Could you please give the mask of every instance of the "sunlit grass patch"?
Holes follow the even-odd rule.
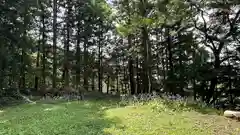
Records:
[[[2,110],[0,110],[0,114],[4,113],[4,111]]]

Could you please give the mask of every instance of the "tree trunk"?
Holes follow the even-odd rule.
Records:
[[[52,83],[52,87],[55,88],[56,88],[56,77],[57,73],[56,75],[57,71],[57,57],[56,59],[57,51],[57,0],[53,0],[53,70]]]
[[[80,72],[81,74],[80,70],[81,72],[80,65],[81,58],[80,55],[80,20],[77,25],[77,42],[76,49],[76,53],[75,58],[76,56],[76,72],[75,70],[76,74],[76,88],[79,89],[80,85]]]
[[[230,92],[229,94],[228,92],[228,96],[230,104],[231,109],[233,109],[233,106],[235,106],[234,103],[234,97],[233,99],[234,93]],[[231,77],[228,77],[229,89],[228,91],[232,91],[232,82]],[[231,71],[230,70],[230,72],[231,72]]]
[[[88,52],[87,48],[88,40],[85,34],[84,39],[84,86],[85,90],[88,90],[88,71],[90,70],[87,69],[88,65]]]
[[[167,37],[167,45],[168,57],[169,71],[169,76],[170,80],[168,80],[168,81],[172,81],[171,80],[173,77],[173,67],[174,69],[173,65],[173,61],[172,58],[173,60],[172,56],[173,58],[172,53],[172,39],[170,33],[170,28],[167,28],[167,33],[166,31]],[[170,83],[168,82],[168,86],[169,90],[170,93],[174,93],[172,84],[174,83]]]
[[[201,96],[201,101],[204,102],[206,98],[205,99],[206,95],[207,91],[206,93],[207,86],[206,81],[201,81],[200,88],[198,91],[198,92]]]
[[[116,92],[119,92],[119,74],[117,70],[116,84]]]
[[[24,60],[25,56],[25,52],[23,48],[22,47],[21,56],[21,68],[20,75],[21,73],[20,77],[20,81],[19,86],[22,90],[23,89],[25,88],[25,62],[24,64],[25,58]]]
[[[102,71],[103,73],[102,68],[102,54],[101,47],[102,33],[100,33],[98,39],[99,40],[98,45],[98,89],[101,93],[102,91],[102,78],[103,74]],[[99,25],[99,30],[101,30],[100,27]]]
[[[197,76],[195,68],[196,68],[195,64],[196,58],[196,50],[193,50],[193,55],[192,53],[193,63],[194,61],[193,65],[194,63],[193,67],[192,71],[193,69],[193,77],[191,77],[192,82],[193,86],[193,98],[195,102],[197,98],[197,94],[196,81],[196,76]]]
[[[11,76],[9,77],[11,77],[9,81],[9,86],[12,88],[18,88],[17,82],[19,81],[17,81],[19,78],[18,79],[19,75],[18,77],[19,73],[18,74],[17,69],[18,67],[16,63],[12,63],[11,66],[12,67],[11,70]],[[11,48],[11,53],[17,52],[16,51],[16,49],[13,45]]]
[[[45,72],[46,66],[46,61],[45,63],[46,59],[46,51],[45,47],[46,43],[46,39],[45,28],[46,30],[45,25],[45,15],[44,10],[41,4],[41,10],[42,16],[41,14],[42,28],[42,40],[41,44],[42,42],[41,48],[42,46],[42,78],[43,82],[42,82],[45,86],[46,80],[46,76]]]
[[[166,70],[167,72],[165,60],[166,59],[162,58],[162,65],[163,69],[162,67],[163,72],[162,70],[163,76],[163,82],[167,81],[166,80]]]
[[[180,81],[179,79],[180,83],[180,91],[177,93],[180,94],[182,96],[184,96],[184,80],[185,82],[184,78],[184,74],[183,76],[184,70],[182,67],[183,67],[181,55],[179,55],[179,64],[181,68],[180,69],[180,79],[179,77]]]
[[[151,93],[152,81],[151,64],[151,45],[149,39],[148,30],[146,25],[145,25],[141,27],[142,40],[143,56],[144,61],[143,62],[143,80],[144,92],[147,93]],[[146,17],[147,10],[148,10],[146,6],[148,3],[148,1],[146,0],[141,0],[141,15],[142,17]]]
[[[41,44],[40,39],[41,35],[41,31],[39,29],[39,38],[38,45],[37,54],[36,67],[38,69],[40,65],[40,50],[41,46],[40,48]],[[36,75],[35,73],[35,82],[34,87],[37,91],[38,90],[39,84],[39,79],[38,74]]]
[[[70,0],[68,0],[67,3],[67,16],[66,20],[67,18],[66,22],[67,30],[66,35],[67,33],[66,37],[67,35],[66,39],[67,37],[66,44],[65,52],[66,50],[65,55],[65,65],[64,69],[65,74],[64,78],[65,76],[64,83],[65,81],[65,86],[69,86],[69,63],[70,65],[69,60],[69,55],[70,39],[70,32],[71,26],[70,21],[71,17],[70,19],[71,13],[71,9],[72,9],[71,5]]]
[[[95,91],[95,75],[93,71],[92,74],[92,91]]]
[[[134,62],[132,57],[130,56],[129,55],[128,66],[129,72],[130,86],[131,95],[134,95],[136,90],[135,89],[136,84],[135,86],[134,74],[134,70],[133,65]],[[131,42],[132,38],[131,40],[131,35],[128,36],[128,41],[129,49],[130,49],[132,45],[132,40]]]
[[[206,96],[206,102],[212,104],[216,98],[215,95],[215,90],[218,82],[217,75],[214,74],[213,77],[210,82],[210,86]],[[214,69],[217,73],[220,67],[221,62],[220,61],[220,51],[215,51],[217,52],[214,52],[215,59],[214,64]],[[211,102],[211,98],[213,98],[212,100]]]
[[[111,76],[107,75],[107,92],[109,95],[110,82],[110,77]]]
[[[126,64],[125,66],[125,61],[123,61],[123,77],[124,91],[127,92],[128,92],[127,84],[128,82],[127,69],[126,65],[127,66]]]
[[[193,98],[195,102],[197,98],[196,85],[196,81],[194,77],[193,82]]]
[[[12,87],[13,81],[12,74],[10,77],[9,75],[8,82],[8,86],[12,88],[14,87]]]
[[[0,47],[0,56],[2,59],[0,61],[0,91],[3,87],[4,75],[5,68],[4,67],[5,56],[4,58],[4,45],[1,44]]]
[[[146,27],[142,27],[142,44],[144,49],[143,50],[144,61],[143,64],[143,76],[144,74],[143,78],[144,92],[145,93],[150,93],[151,91],[151,76],[150,72],[151,74],[150,69],[150,49],[148,43],[148,34],[147,29]]]
[[[23,22],[24,20],[23,29],[24,29],[23,34],[23,41],[21,51],[21,70],[20,75],[21,73],[20,78],[20,87],[21,89],[25,89],[26,85],[25,87],[25,79],[26,65],[25,58],[26,58],[27,38],[27,24],[28,26],[27,22],[28,24],[27,19],[28,9],[28,5],[26,2],[26,6],[24,10],[24,16],[23,20],[24,18]],[[25,4],[25,1],[24,2]]]
[[[140,81],[140,76],[139,63],[139,59],[137,56],[136,61],[136,72],[137,76],[136,80],[137,84],[136,87],[137,85],[137,94],[140,94],[142,92],[142,88],[139,86],[141,86]]]

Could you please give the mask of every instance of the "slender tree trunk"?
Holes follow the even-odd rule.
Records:
[[[199,94],[200,92],[202,102],[204,102],[206,98],[205,99],[206,95],[207,92],[206,91],[207,88],[206,81],[202,81],[200,85],[200,89]]]
[[[86,36],[84,36],[84,86],[85,90],[88,90],[88,71],[90,70],[87,69],[88,65],[88,52],[87,48],[88,40]]]
[[[77,25],[77,40],[76,53],[75,58],[76,56],[76,88],[79,89],[80,85],[80,59],[81,61],[80,52],[80,20]]]
[[[180,73],[180,91],[177,93],[180,94],[182,96],[184,96],[184,83],[185,79],[184,81],[183,71],[184,72],[182,68],[179,70],[181,70]],[[181,56],[179,56],[180,58],[179,59],[179,63],[180,67],[183,67],[182,60],[181,61]]]
[[[46,43],[46,39],[45,28],[46,30],[45,25],[45,15],[43,7],[41,5],[42,14],[41,18],[42,24],[42,43],[41,41],[42,45],[41,43],[42,51],[42,78],[43,82],[42,82],[45,86],[46,82],[46,76],[45,72],[46,68],[46,51],[45,47]]]
[[[151,93],[152,81],[151,64],[151,45],[149,39],[148,31],[147,26],[142,26],[141,30],[142,36],[142,40],[143,56],[144,58],[143,65],[144,79],[143,77],[144,92],[149,93]],[[142,17],[146,17],[147,10],[148,10],[146,6],[148,3],[148,1],[146,0],[141,0],[141,15]]]
[[[26,2],[26,6],[24,10],[25,10],[24,13],[24,19],[23,17],[24,21],[23,28],[24,28],[23,35],[23,41],[21,51],[21,71],[20,75],[21,73],[20,78],[21,76],[20,81],[20,88],[25,89],[26,85],[25,87],[26,83],[25,85],[26,82],[25,81],[26,77],[25,79],[26,65],[25,58],[26,58],[27,38],[27,24],[28,26],[27,22],[28,24],[27,20],[28,6]],[[25,1],[24,2],[25,4]]]
[[[166,61],[166,56],[167,56],[165,47],[164,46],[161,50],[161,54],[162,56],[161,61],[162,67],[163,81],[163,86],[166,84],[164,84],[166,81],[166,71],[169,70],[165,67],[168,67],[166,65],[168,64],[164,61]],[[160,40],[163,41],[163,39],[161,39],[165,37],[161,34],[162,35],[157,34],[160,36]],[[163,32],[162,28],[161,31],[162,32]],[[161,45],[160,43],[159,45]]]
[[[137,84],[136,87],[137,85],[137,94],[141,93],[142,92],[142,88],[139,86],[141,86],[140,81],[140,76],[139,63],[139,59],[137,55],[136,62],[136,72],[137,76],[136,80]]]
[[[170,82],[173,77],[173,67],[174,69],[173,65],[173,61],[172,46],[172,39],[170,33],[170,28],[167,28],[166,35],[167,33],[167,43],[168,57],[169,70],[169,74]],[[174,93],[173,88],[173,83],[168,83],[169,85],[168,84],[169,91],[170,93]]]
[[[38,90],[39,84],[39,79],[38,75],[35,75],[35,82],[34,87],[37,91]],[[40,57],[39,59],[40,55],[38,50],[37,57],[36,68],[39,68],[39,61]]]
[[[67,28],[66,31],[67,29],[66,34],[67,34],[66,37],[67,35],[66,39],[67,37],[66,41],[66,45],[65,52],[66,50],[65,57],[65,64],[64,71],[65,69],[65,74],[64,78],[65,76],[64,83],[65,81],[65,86],[69,86],[69,63],[70,65],[69,60],[69,55],[70,39],[70,32],[71,26],[70,22],[71,10],[72,9],[71,5],[71,1],[69,0],[67,2],[67,16],[66,20],[67,18],[66,23]]]
[[[39,38],[38,45],[37,54],[36,67],[38,69],[40,65],[40,50],[41,46],[40,48],[41,44],[40,39],[41,35],[41,31],[39,31]],[[35,84],[34,88],[37,90],[38,90],[39,84],[39,76],[37,75],[35,75]]]
[[[196,76],[195,78],[196,74],[195,71],[196,73],[195,68],[196,68],[195,65],[193,65],[193,69],[194,71],[193,72],[194,74],[192,79],[193,89],[193,98],[195,102],[197,98],[197,94],[196,81]],[[193,57],[193,61],[194,63],[192,64],[194,64],[196,60],[196,50],[194,50],[193,52],[192,59]]]
[[[18,87],[17,82],[19,81],[16,81],[20,78],[18,78],[19,72],[18,74],[17,69],[18,67],[16,63],[12,63],[11,74],[11,79],[9,80],[9,84],[11,85],[8,85],[12,88],[17,88]],[[12,53],[16,52],[16,50],[15,46],[13,46],[12,45],[11,50]]]
[[[121,89],[120,93],[125,93],[124,84],[123,80],[121,83]]]
[[[116,83],[116,92],[119,92],[119,72],[117,68],[117,72]]]
[[[184,72],[184,69],[182,68],[183,66],[182,55],[183,54],[179,53],[179,57],[178,60],[180,67],[180,79],[179,77],[180,81],[179,79],[180,85],[179,83],[180,87],[180,88],[178,92],[177,93],[177,94],[181,94],[179,95],[184,96],[184,80],[185,82],[184,78],[184,74],[183,76]],[[177,38],[180,39],[181,33],[179,32],[178,31]],[[180,44],[179,46],[178,44],[178,48],[181,49],[182,49]]]
[[[158,54],[157,55],[157,59],[159,59],[156,66],[157,71],[158,81],[161,81],[161,72],[162,74],[161,70],[160,66],[159,66],[160,64],[163,68],[163,62],[161,58],[162,52]],[[160,47],[161,47],[160,41],[161,41],[160,38],[159,32],[157,30],[156,35],[156,40],[158,41],[157,46]],[[161,48],[159,49],[162,50]]]
[[[102,72],[101,68],[102,70],[102,56],[101,45],[101,41],[102,35],[101,37],[102,34],[99,35],[98,51],[98,89],[101,93],[102,91],[102,76],[103,76]],[[99,30],[101,30],[100,28]]]
[[[63,38],[64,50],[63,48],[64,56],[63,64],[62,77],[62,81],[64,86],[66,82],[65,82],[66,68],[67,64],[66,66],[66,54],[67,42],[66,38],[67,40],[66,34],[67,36],[66,31],[66,25],[64,25],[63,28],[62,32]]]
[[[95,74],[96,73],[92,72],[92,80],[91,78],[92,82],[92,91],[95,91]]]
[[[163,82],[167,81],[166,80],[166,66],[164,58],[162,58],[162,68],[163,72],[162,70],[163,78]]]
[[[4,51],[5,49],[3,44],[1,44],[0,47],[0,57],[4,59],[1,59],[0,62],[0,91],[3,87],[4,75],[4,70],[5,72],[4,68],[5,70],[4,65],[5,58],[4,55]]]
[[[130,57],[129,64],[129,75],[130,83],[131,95],[135,94],[135,90],[136,92],[135,88],[136,84],[135,86],[134,74],[133,61]]]
[[[25,49],[22,48],[21,55],[21,70],[20,75],[21,73],[20,77],[20,81],[19,86],[22,90],[23,89],[25,88],[25,62],[24,64],[25,58],[24,60],[25,56]]]
[[[57,68],[57,56],[56,58],[57,52],[57,0],[53,0],[53,70],[52,83],[52,87],[55,88],[56,88],[56,84]]]
[[[159,61],[156,66],[157,72],[157,76],[159,83],[161,80],[161,74],[162,76],[161,72],[162,74],[161,69],[159,65],[162,65],[163,68],[163,65],[160,60],[161,60],[159,55],[156,57],[159,58],[160,63]]]
[[[197,98],[196,85],[196,81],[194,77],[193,82],[193,98],[195,102]]]
[[[128,89],[127,85],[128,81],[127,72],[127,66],[126,68],[127,64],[126,66],[124,60],[123,63],[123,79],[124,87],[124,91],[127,91],[128,93]]]
[[[107,75],[107,92],[109,95],[110,82],[110,77],[111,76]]]
[[[213,103],[216,98],[215,96],[215,92],[216,86],[218,82],[217,75],[213,75],[215,76],[211,79],[210,84],[210,86],[206,96],[206,102],[209,103],[210,103],[210,104]],[[220,60],[220,51],[215,51],[217,52],[214,52],[215,59],[214,64],[214,69],[217,71],[220,67],[220,63],[221,65]],[[211,101],[211,98],[213,98],[212,101]],[[212,102],[211,103],[210,102],[210,101]]]
[[[143,70],[144,76],[143,80],[144,78],[143,82],[144,88],[144,93],[148,93],[146,92],[150,93],[151,91],[151,76],[150,72],[151,74],[150,69],[150,50],[148,42],[148,34],[147,29],[146,27],[142,27],[142,44],[144,49],[143,53],[144,55]]]
[[[229,100],[230,102],[230,106],[232,110],[234,105],[235,107],[234,102],[234,97],[233,99],[234,93],[230,92],[231,93],[228,93]],[[229,90],[227,91],[232,91],[232,82],[231,77],[227,78],[229,79],[228,82],[229,80],[228,84],[229,82]]]
[[[14,87],[12,87],[13,81],[12,75],[10,76],[9,77],[8,82],[8,86],[12,88]]]
[[[128,62],[129,77],[130,81],[130,91],[131,95],[135,94],[135,90],[136,92],[135,88],[136,84],[135,86],[134,74],[134,70],[133,65],[134,62],[132,57],[130,55]],[[131,39],[132,41],[130,34],[128,37],[128,44],[130,49],[132,45],[132,43]]]
[[[129,74],[130,86],[130,91],[131,95],[135,94],[135,93],[136,89],[135,91],[136,86],[134,78],[134,70],[133,65],[134,61],[132,57],[130,56],[129,55],[128,62],[128,70]],[[130,7],[129,3],[130,4],[128,0],[127,1],[127,7],[128,21],[128,25],[132,24],[131,23],[131,18],[130,20],[131,16],[131,12]],[[128,48],[130,49],[132,46],[132,35],[130,35],[132,34],[128,35]]]

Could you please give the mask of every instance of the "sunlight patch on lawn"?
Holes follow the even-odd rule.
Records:
[[[86,103],[88,102],[84,103],[84,104],[85,107],[89,107],[93,104],[89,103]]]
[[[7,120],[0,120],[0,124],[4,124],[5,123],[9,121]]]
[[[54,106],[50,108],[45,108],[44,111],[55,111],[63,108],[60,106]]]
[[[106,106],[102,106],[101,109],[102,110],[106,110],[108,108]]]
[[[240,124],[233,121],[229,122],[222,116],[214,115],[211,113],[207,114],[203,114],[192,110],[192,111],[175,112],[169,111],[169,108],[166,108],[168,111],[156,112],[151,111],[151,107],[147,106],[127,106],[129,107],[115,108],[109,109],[105,111],[106,118],[116,118],[120,119],[121,123],[116,124],[104,129],[106,133],[114,135],[125,134],[135,135],[139,134],[146,135],[154,134],[159,135],[174,135],[178,134],[199,135],[216,134],[221,135],[238,133],[240,135],[240,131],[238,131],[236,126],[240,126]]]

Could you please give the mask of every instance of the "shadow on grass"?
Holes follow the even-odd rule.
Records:
[[[0,109],[4,109],[17,107],[25,104],[29,104],[27,103],[26,103],[23,101],[12,101],[14,102],[9,102],[5,104],[0,104]]]
[[[13,108],[6,110],[10,113],[6,113],[4,117],[0,118],[0,120],[8,121],[0,125],[1,130],[1,134],[9,135],[12,134],[20,134],[18,133],[29,135],[41,134],[45,135],[110,135],[110,133],[105,132],[105,129],[112,127],[110,126],[115,126],[122,122],[117,118],[112,118],[106,117],[105,110],[116,107],[113,102],[99,101],[76,101],[72,102],[64,102],[56,103],[52,104],[38,103],[32,106],[28,105],[21,105],[17,108]]]

